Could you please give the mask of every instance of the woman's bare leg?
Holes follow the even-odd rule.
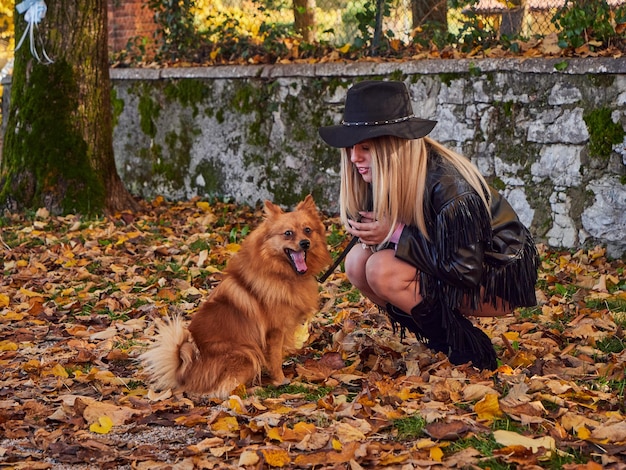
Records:
[[[390,303],[408,313],[414,306],[422,301],[416,268],[409,264],[395,257],[395,252],[390,249],[385,249],[371,255],[368,259],[366,265],[366,274],[367,284],[377,298],[382,299],[383,305]]]
[[[351,283],[366,297],[379,306],[384,307],[385,305],[385,301],[377,296],[369,285],[366,274],[366,265],[369,259],[373,254],[369,248],[363,249],[361,244],[356,244],[348,253],[345,260],[345,268],[346,274]]]

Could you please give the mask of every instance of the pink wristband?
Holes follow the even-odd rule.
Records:
[[[402,223],[398,223],[389,241],[395,244],[397,244],[399,240],[403,230],[405,226],[406,225]]]

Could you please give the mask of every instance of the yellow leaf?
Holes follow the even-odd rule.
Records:
[[[92,432],[100,434],[106,434],[110,432],[113,426],[113,421],[109,417],[105,415],[98,418],[98,421],[91,424],[89,429]]]
[[[427,439],[421,439],[414,443],[413,447],[418,450],[429,449],[430,449],[436,446],[433,440],[429,438],[425,438]]]
[[[301,349],[309,337],[309,322],[307,321],[297,327],[294,336],[294,347],[297,349]]]
[[[383,455],[379,462],[380,466],[389,466],[397,464],[401,464],[406,461],[410,457],[406,454],[400,454],[396,455],[392,453],[388,453],[390,454]]]
[[[497,430],[493,432],[496,442],[504,446],[522,446],[533,451],[535,453],[542,447],[548,450],[554,450],[556,446],[555,440],[549,436],[533,439],[514,432],[502,430]]]
[[[267,437],[271,440],[275,440],[280,442],[284,442],[282,437],[281,432],[278,428],[274,427],[272,429],[271,427],[267,433]]]
[[[247,392],[246,385],[242,383],[237,386],[231,393],[241,398],[245,397],[247,396]]]
[[[590,431],[584,426],[582,426],[577,430],[577,434],[578,438],[585,440],[588,439],[591,435]]]
[[[9,311],[4,314],[4,315],[0,316],[0,320],[9,321],[19,321],[23,319],[25,315],[13,311]]]
[[[211,209],[211,207],[209,203],[205,201],[198,201],[196,204],[196,206],[200,209],[205,212],[209,212]]]
[[[117,241],[116,241],[115,245],[120,245],[128,241],[128,237],[124,235],[121,235]]]
[[[235,431],[239,430],[239,425],[237,421],[236,417],[230,416],[220,418],[211,424],[211,428],[216,434],[231,433]]]
[[[261,451],[265,458],[266,463],[271,467],[283,467],[289,465],[291,462],[288,452],[283,449],[273,448],[271,449],[262,449]]]
[[[483,399],[476,403],[475,407],[475,411],[477,414],[479,419],[492,420],[497,417],[502,416],[502,412],[499,406],[498,397],[496,394],[487,394]]]
[[[40,369],[41,364],[39,360],[35,359],[31,359],[22,365],[22,369],[27,372],[35,372]],[[2,350],[1,347],[0,350]]]
[[[334,438],[333,438],[331,442],[332,446],[333,449],[338,451],[342,450],[342,444],[338,439]]]
[[[220,52],[220,48],[217,49],[212,51],[211,50],[210,56],[211,60],[215,60],[217,56]]]
[[[15,343],[8,340],[2,340],[4,341],[0,341],[0,351],[15,351],[18,349],[18,345]]]
[[[316,430],[316,426],[312,423],[308,423],[303,421],[299,421],[301,422],[296,423],[293,428],[294,432],[298,434],[302,439],[305,435],[309,434],[313,434]]]
[[[420,396],[420,394],[416,392],[412,392],[410,388],[406,387],[404,387],[394,395],[396,396],[402,400],[405,401],[412,399],[418,399]]]
[[[511,362],[511,365],[515,367],[525,367],[530,365],[534,363],[536,359],[534,355],[528,352],[524,351],[519,351],[521,352],[517,353]]]
[[[241,415],[244,411],[244,406],[242,401],[240,397],[236,395],[229,397],[228,403],[228,407],[232,410]]]
[[[27,296],[28,297],[43,297],[43,295],[39,293],[23,288],[20,288],[19,292],[22,294]]]
[[[340,52],[346,54],[344,53],[348,53],[351,47],[352,46],[348,43],[338,49],[339,51]]]
[[[241,247],[240,244],[236,243],[230,243],[226,245],[225,249],[230,252],[235,253],[239,251]]]
[[[504,335],[509,341],[518,341],[519,339],[519,332],[505,332]]]
[[[443,457],[443,452],[441,448],[439,447],[434,447],[430,449],[430,458],[438,462],[441,462]]]
[[[66,370],[62,365],[57,363],[50,371],[49,374],[51,374],[58,377],[68,378],[69,376]]]
[[[0,294],[0,307],[7,307],[10,303],[10,299],[8,295],[4,294]]]

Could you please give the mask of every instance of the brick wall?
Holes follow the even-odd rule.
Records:
[[[154,43],[154,33],[156,29],[156,25],[153,19],[153,11],[144,5],[145,0],[108,0],[108,21],[109,49],[113,52],[118,52],[126,48],[129,39],[139,36],[147,38],[149,44]]]

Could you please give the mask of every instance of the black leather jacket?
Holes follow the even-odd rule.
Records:
[[[507,300],[513,307],[536,305],[535,286],[539,261],[537,251],[530,232],[520,221],[510,204],[494,188],[488,188],[491,195],[490,215],[478,194],[452,166],[443,162],[440,157],[431,154],[426,182],[425,211],[428,238],[415,226],[406,226],[397,244],[395,256],[413,265],[419,270],[422,296],[428,301],[443,301],[451,310],[470,299],[474,307],[485,300],[494,303],[497,297]],[[481,287],[485,288],[481,297]]]

